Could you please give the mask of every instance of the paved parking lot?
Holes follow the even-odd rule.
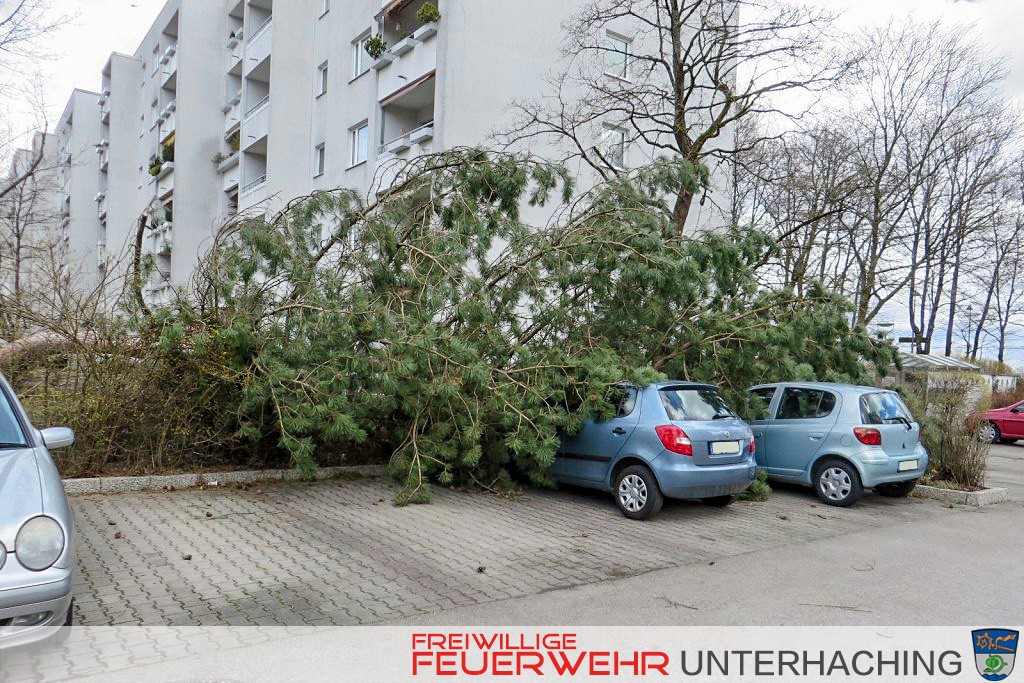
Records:
[[[80,529],[76,623],[87,625],[335,625],[373,623],[632,576],[655,570],[714,560],[923,519],[942,509],[933,501],[885,499],[871,494],[852,510],[820,506],[809,491],[793,489],[778,490],[768,503],[739,503],[723,511],[695,503],[669,502],[660,516],[651,522],[632,522],[620,516],[607,496],[583,491],[533,492],[512,501],[484,494],[438,490],[431,506],[393,507],[388,482],[373,480],[265,485],[249,490],[211,490],[80,497],[72,499]]]

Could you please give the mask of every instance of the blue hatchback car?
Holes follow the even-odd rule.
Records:
[[[751,389],[754,414],[747,417],[755,435],[758,464],[767,469],[768,478],[812,486],[822,502],[834,506],[850,506],[862,497],[865,488],[873,488],[882,495],[899,498],[909,495],[928,467],[928,453],[920,442],[920,427],[896,392],[878,388],[824,383],[781,383],[756,386]]]
[[[552,472],[556,482],[587,487],[612,492],[622,513],[631,519],[649,519],[661,509],[665,497],[701,500],[713,506],[729,506],[737,494],[748,488],[756,474],[753,434],[750,429],[725,402],[715,386],[684,382],[663,382],[642,388],[622,384],[615,393],[617,416],[607,421],[587,421],[575,436],[563,439]]]

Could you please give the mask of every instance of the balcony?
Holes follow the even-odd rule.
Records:
[[[230,134],[240,125],[242,116],[241,105],[242,94],[239,90],[235,95],[226,102],[222,109],[225,115],[225,134]]]
[[[431,23],[423,26],[411,35],[404,39],[388,50],[382,58],[374,66],[380,73],[378,81],[378,100],[384,100],[407,88],[412,87],[435,73],[437,66],[437,41],[433,39],[437,32],[437,23]]]
[[[273,39],[273,17],[266,20],[253,34],[249,40],[245,50],[245,66],[244,70],[247,75],[262,64],[270,57]]]
[[[264,186],[267,182],[268,179],[266,174],[258,177],[241,188],[240,195],[244,196],[253,192]]]
[[[161,76],[161,87],[167,89],[172,90],[176,89],[177,69],[178,64],[177,59],[177,45],[169,45],[160,60],[159,65]]]
[[[151,180],[155,187],[154,194],[162,200],[168,197],[174,192],[174,163],[169,161],[162,164],[158,173]]]
[[[425,143],[433,139],[434,122],[432,121],[422,125],[408,133],[402,134],[395,138],[381,145],[378,150],[378,156],[382,156],[390,154],[398,154],[412,148],[413,146]]]
[[[268,95],[249,109],[243,119],[242,124],[242,134],[240,138],[241,149],[246,150],[267,138],[269,134],[270,122],[270,99]]]
[[[107,216],[107,196],[106,192],[99,192],[94,199],[97,204],[97,215],[101,219]]]

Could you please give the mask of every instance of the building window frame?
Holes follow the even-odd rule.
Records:
[[[350,169],[365,163],[369,160],[369,134],[370,130],[368,119],[350,128]]]
[[[628,146],[627,131],[620,126],[605,124],[602,134],[600,149],[606,163],[613,169],[622,170],[626,168],[626,155]]]
[[[317,178],[325,174],[326,170],[326,142],[322,142],[314,147],[314,152],[313,169],[314,173],[313,177]]]
[[[631,81],[632,40],[612,31],[607,31],[605,41],[605,74],[621,80]]]
[[[373,35],[372,29],[367,29],[356,38],[353,42],[353,70],[352,79],[353,81],[370,71],[372,64],[372,59],[365,49],[365,44]]]
[[[316,97],[320,97],[328,93],[329,87],[329,61],[325,61],[317,68],[317,79],[318,91]]]

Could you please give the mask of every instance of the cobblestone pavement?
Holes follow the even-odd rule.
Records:
[[[631,576],[651,571],[896,524],[929,516],[938,502],[867,497],[851,510],[820,506],[810,492],[798,489],[778,490],[766,504],[738,503],[724,510],[670,500],[655,521],[632,522],[619,515],[608,496],[583,491],[533,492],[511,501],[483,494],[437,490],[431,506],[393,507],[388,483],[375,480],[271,484],[248,490],[205,490],[72,498],[79,526],[76,625],[335,625],[364,624]]]

